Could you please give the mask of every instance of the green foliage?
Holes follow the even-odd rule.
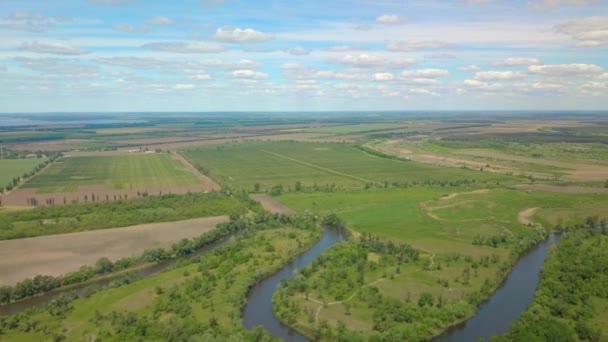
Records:
[[[243,214],[246,210],[244,204],[231,196],[219,193],[191,193],[184,195],[165,194],[167,195],[144,197],[136,199],[63,206],[39,207],[31,210],[0,212],[0,240],[20,238],[119,227],[152,222],[164,222],[201,217],[223,215],[236,215]]]
[[[528,308],[512,326],[508,334],[496,339],[498,341],[575,341],[579,340],[602,341],[608,338],[608,328],[598,317],[605,317],[608,312],[608,267],[606,263],[606,250],[608,246],[608,236],[596,230],[581,230],[570,232],[558,242],[557,247],[551,251],[543,268],[541,280],[534,299]]]

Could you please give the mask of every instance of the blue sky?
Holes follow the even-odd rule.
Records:
[[[600,0],[531,0],[525,1],[477,0],[350,0],[319,1],[239,0],[187,0],[181,1],[151,0],[3,0],[0,5],[0,112],[96,111],[245,111],[389,110],[536,109],[608,109],[608,3]]]

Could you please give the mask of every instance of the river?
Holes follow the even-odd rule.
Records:
[[[325,228],[320,240],[310,249],[296,258],[276,273],[258,283],[250,291],[247,298],[247,303],[243,311],[243,324],[248,330],[260,325],[273,335],[287,341],[300,342],[309,341],[309,339],[290,328],[282,324],[275,316],[272,310],[272,297],[278,285],[282,280],[291,278],[296,270],[305,267],[310,264],[316,257],[335,244],[344,240],[343,235],[335,230]]]

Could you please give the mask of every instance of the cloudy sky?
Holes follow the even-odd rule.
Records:
[[[252,111],[510,109],[608,109],[608,2],[599,0],[283,0],[1,0],[0,8],[0,112],[97,111],[191,111],[248,110]]]

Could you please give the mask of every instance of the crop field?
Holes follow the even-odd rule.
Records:
[[[171,222],[145,224],[133,226],[67,234],[61,234],[24,239],[0,241],[0,285],[12,285],[26,278],[31,278],[40,274],[57,276],[76,271],[83,265],[93,265],[100,257],[108,257],[112,262],[124,257],[139,256],[145,249],[170,247],[172,243],[184,238],[193,238],[213,229],[217,224],[228,220],[228,216],[218,216]],[[23,254],[24,250],[31,251]]]
[[[315,133],[344,134],[351,134],[372,132],[390,130],[407,128],[406,124],[398,123],[368,123],[364,124],[331,126],[310,128],[299,130],[301,131]]]
[[[63,158],[57,161],[43,172],[31,179],[22,186],[26,188],[35,188],[40,193],[67,192],[76,191],[79,186],[94,185],[102,185],[107,189],[143,189],[147,187],[168,187],[198,184],[197,177],[190,172],[183,164],[167,155],[163,154],[134,154],[128,155],[85,157],[73,157]]]
[[[463,180],[472,180],[493,182],[510,179],[509,177],[476,171],[437,167],[405,161],[384,158],[369,154],[347,144],[284,142],[257,143],[253,142],[245,144],[233,144],[188,150],[184,151],[184,155],[194,165],[208,170],[211,176],[221,180],[238,188],[253,189],[257,182],[263,190],[279,185],[286,187],[294,187],[296,182],[301,182],[304,187],[326,187],[332,185],[345,188],[362,188],[366,183],[374,184],[412,182]]]
[[[416,247],[438,253],[451,252],[466,252],[475,255],[478,248],[471,243],[476,236],[485,236],[515,233],[523,229],[529,229],[519,221],[519,213],[529,208],[540,208],[529,219],[550,229],[557,224],[566,225],[582,222],[586,216],[603,215],[608,206],[608,193],[598,194],[573,194],[501,189],[467,191],[460,193],[447,193],[443,190],[428,188],[415,188],[404,190],[396,189],[327,193],[289,193],[276,197],[279,201],[299,212],[310,211],[320,214],[335,213],[345,220],[348,226],[357,232],[365,232],[408,243]]]
[[[33,158],[35,159],[4,159],[0,160],[0,188],[3,187],[13,180],[13,178],[22,176],[24,173],[32,171],[36,166],[47,160],[43,159]]]

